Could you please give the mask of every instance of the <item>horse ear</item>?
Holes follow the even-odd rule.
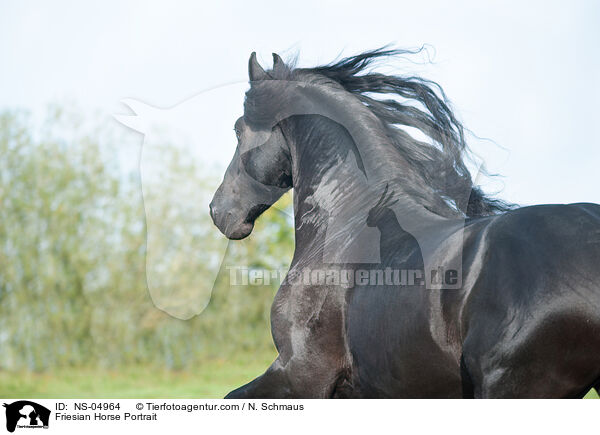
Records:
[[[253,52],[252,53],[249,60],[249,77],[250,81],[264,80],[268,78],[267,74],[257,61],[256,54],[257,53]]]
[[[278,54],[274,53],[272,53],[273,57],[273,71],[277,77],[278,76],[284,75],[289,72],[289,69],[282,59]]]

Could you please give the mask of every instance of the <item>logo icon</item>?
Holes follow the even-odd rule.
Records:
[[[14,432],[16,428],[48,428],[50,415],[51,411],[45,407],[30,401],[23,400],[3,405],[6,409],[6,427],[9,432]]]

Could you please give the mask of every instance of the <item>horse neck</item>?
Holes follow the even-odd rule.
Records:
[[[325,166],[331,166],[339,162],[339,154],[334,151],[357,150],[364,174],[371,188],[384,188],[386,184],[396,182],[394,188],[397,193],[408,198],[415,192],[404,192],[404,186],[417,186],[421,191],[418,196],[430,197],[425,201],[434,202],[432,192],[419,174],[408,162],[389,136],[389,131],[382,121],[354,95],[335,85],[329,86],[309,83],[304,86],[293,86],[280,119],[295,115],[307,114],[311,122],[305,120],[290,134],[296,153],[295,170],[301,184],[305,175],[309,175],[315,170],[312,166],[315,161]],[[317,148],[322,156],[317,156],[309,151]],[[311,162],[301,158],[307,154],[311,154]],[[326,162],[327,158],[333,158],[338,160]]]
[[[347,165],[346,172],[353,171],[352,177],[343,181],[350,184],[363,180],[372,188],[379,186],[384,187],[400,174],[409,172],[408,166],[395,150],[387,137],[379,131],[367,126],[362,127],[353,126],[349,128],[323,116],[315,115],[295,116],[291,130],[294,145],[291,151],[295,192],[300,198],[317,189],[323,188],[322,184],[337,173],[341,174]],[[360,194],[362,189],[359,188],[354,194]]]
[[[319,246],[314,242],[327,233],[327,239],[331,241],[332,214],[336,219],[334,236],[339,240],[351,238],[364,228],[368,211],[375,206],[387,186],[397,202],[394,209],[401,225],[411,232],[427,231],[424,226],[438,225],[440,220],[457,215],[406,159],[390,138],[384,123],[356,97],[341,89],[325,89],[318,87],[301,89],[287,107],[288,112],[282,116],[284,134],[288,140],[292,162],[297,250],[302,247],[305,240],[308,245]]]
[[[295,117],[288,122],[287,133],[294,138],[291,151],[293,168],[294,203],[297,249],[303,250],[302,242],[307,241],[313,247],[319,244],[314,242],[324,235],[332,214],[349,216],[347,220],[342,220],[343,227],[338,229],[342,237],[351,237],[360,220],[364,223],[369,209],[375,206],[387,185],[394,192],[394,196],[403,200],[407,209],[426,212],[402,188],[401,184],[395,181],[401,175],[410,176],[410,168],[391,143],[376,119],[363,118],[363,122],[347,128],[332,120],[321,116],[305,115]]]

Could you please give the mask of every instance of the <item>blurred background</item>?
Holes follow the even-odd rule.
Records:
[[[382,66],[381,71],[428,77],[441,83],[470,134],[470,147],[495,178],[479,176],[477,181],[500,197],[519,204],[584,202],[600,202],[599,182],[600,140],[597,132],[600,66],[598,49],[600,5],[592,1],[558,2],[369,2],[367,9],[339,1],[199,3],[138,1],[72,2],[3,1],[0,5],[0,367],[0,397],[219,397],[262,373],[275,357],[268,320],[271,302],[278,285],[232,286],[228,278],[228,265],[286,270],[294,248],[291,199],[288,194],[258,220],[256,229],[247,240],[224,244],[202,201],[184,210],[172,206],[183,188],[158,177],[144,179],[144,191],[151,192],[154,217],[174,229],[201,228],[189,234],[189,246],[199,247],[205,257],[188,252],[180,263],[171,256],[165,273],[177,288],[195,288],[197,283],[215,280],[210,302],[201,313],[185,321],[168,315],[150,298],[145,273],[147,223],[140,174],[140,151],[149,138],[117,122],[113,115],[141,114],[121,102],[125,97],[145,102],[144,110],[166,113],[179,110],[176,122],[165,123],[153,137],[154,160],[170,173],[184,175],[185,189],[209,197],[217,186],[235,147],[234,120],[241,115],[249,52],[257,51],[264,66],[270,67],[271,51],[290,59],[298,54],[298,65],[312,66],[390,43],[406,48],[426,47],[420,55]],[[154,245],[173,250],[172,233],[164,232]],[[222,255],[224,261],[207,269],[206,254]],[[211,110],[186,110],[191,100]]]

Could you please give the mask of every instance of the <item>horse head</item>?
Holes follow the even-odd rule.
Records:
[[[210,214],[215,224],[224,235],[231,239],[243,239],[252,232],[255,220],[287,191],[292,187],[292,166],[288,144],[279,124],[262,126],[251,125],[242,117],[236,121],[234,128],[238,141],[235,153],[225,173],[223,181],[217,190],[210,204]],[[256,59],[256,54],[252,53],[249,63],[249,78],[252,87],[270,79],[274,73],[282,74],[287,68],[280,57],[273,53],[274,65],[271,73],[265,72]]]

